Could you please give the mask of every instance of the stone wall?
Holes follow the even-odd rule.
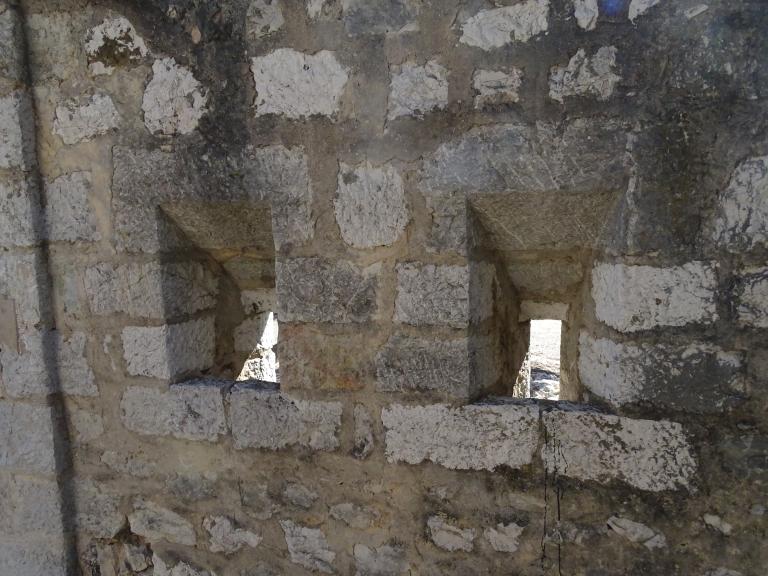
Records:
[[[767,563],[768,449],[768,191],[767,12],[759,0],[503,0],[7,0],[0,5],[0,391],[0,574],[18,576],[254,576],[320,573],[367,575],[526,574],[759,576]],[[515,399],[515,381],[528,349],[528,320],[555,310],[564,323],[561,402]],[[265,332],[271,314],[279,321],[279,383],[236,379],[254,349],[270,362],[275,331]]]

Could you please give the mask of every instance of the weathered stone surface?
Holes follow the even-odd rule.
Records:
[[[622,332],[633,332],[667,326],[683,326],[694,323],[709,324],[717,320],[716,301],[717,282],[714,268],[709,263],[694,261],[681,266],[669,267],[635,266],[622,264],[599,263],[592,270],[592,296],[595,302],[597,319]]]
[[[378,353],[375,359],[377,390],[384,392],[423,391],[434,391],[460,397],[469,396],[470,376],[469,343],[466,338],[448,341],[431,339],[423,339],[397,334],[392,336]]]
[[[23,78],[24,70],[23,53],[24,55],[23,40],[23,34],[21,22],[16,10],[9,9],[0,14],[0,76],[17,82]]]
[[[32,330],[40,321],[41,296],[46,292],[44,288],[44,269],[42,265],[40,252],[24,253],[0,252],[0,295],[13,305],[18,332],[27,332]],[[18,350],[18,342],[14,347],[10,342],[5,344],[9,350]],[[15,333],[11,339],[17,340]]]
[[[380,515],[376,509],[366,506],[361,506],[350,502],[344,502],[330,507],[329,514],[334,518],[345,523],[350,527],[362,530],[369,528],[379,519]]]
[[[97,136],[104,135],[119,127],[121,121],[120,116],[109,95],[97,92],[84,101],[71,100],[57,107],[56,110],[53,128],[54,133],[61,137],[65,144],[70,145],[90,140]]]
[[[3,473],[0,477],[0,507],[3,511],[3,522],[0,528],[0,537],[21,538],[33,536],[46,536],[50,538],[55,538],[61,534],[63,528],[58,485],[52,480],[43,480]]]
[[[249,513],[259,520],[266,520],[272,517],[279,509],[278,505],[269,494],[268,485],[249,482],[239,484],[240,497],[242,504]]]
[[[692,450],[681,424],[665,420],[638,420],[586,411],[570,410],[553,410],[542,415],[547,435],[547,443],[542,449],[542,455],[548,470],[568,477],[605,483],[619,481],[638,489],[655,492],[685,488],[689,488],[697,467]]]
[[[476,531],[472,528],[463,529],[456,526],[443,515],[434,515],[428,519],[427,524],[432,542],[439,547],[445,550],[453,552],[458,551],[471,552],[474,546],[473,542],[476,536]]]
[[[738,279],[738,296],[736,304],[737,317],[739,324],[756,328],[768,328],[768,268],[748,268],[740,271]]]
[[[509,273],[510,279],[518,291],[527,294],[568,293],[583,280],[584,273],[582,266],[578,263],[570,261],[551,261],[543,260],[536,262],[510,262],[507,268]]]
[[[155,553],[152,557],[153,571],[151,576],[216,576],[216,574],[204,569],[184,561],[179,561],[177,557],[170,555],[164,558]]]
[[[731,534],[733,530],[733,526],[729,523],[723,520],[721,517],[714,514],[704,514],[702,517],[704,524],[711,529],[722,534],[727,536]]]
[[[144,263],[129,263],[119,264],[104,262],[88,268],[85,274],[85,288],[91,312],[97,315],[122,313],[133,317],[157,319],[171,318],[208,309],[215,305],[218,291],[217,280],[208,267],[198,262],[163,263],[155,261]]]
[[[522,82],[523,72],[517,68],[512,68],[509,73],[492,70],[477,70],[473,75],[473,88],[476,94],[474,98],[474,107],[479,109],[518,102],[519,98],[518,92]]]
[[[0,573],[16,576],[67,576],[67,567],[65,548],[60,539],[48,539],[48,541],[0,542]]]
[[[649,9],[658,4],[662,0],[631,0],[628,12],[629,19],[634,22],[636,18],[648,11]]]
[[[125,17],[119,16],[114,18],[105,18],[102,23],[90,29],[86,37],[85,51],[89,64],[89,69],[93,75],[112,74],[116,67],[139,62],[149,53],[144,41],[138,34],[132,24]]]
[[[236,351],[247,352],[251,352],[258,346],[264,349],[271,349],[277,344],[279,327],[273,311],[259,314],[255,317],[247,319],[237,326],[234,333],[234,342]]]
[[[391,245],[399,238],[406,226],[409,219],[402,179],[394,167],[387,165],[380,167],[373,166],[369,161],[359,166],[353,167],[342,163],[339,170],[337,191],[334,203],[336,218],[342,237],[347,244],[357,248],[368,248]]]
[[[68,12],[59,10],[46,13],[34,13],[25,15],[25,31],[27,39],[31,76],[35,84],[59,82],[70,78],[79,72],[84,61],[83,30],[82,11]]]
[[[200,120],[207,111],[208,93],[188,69],[176,63],[174,58],[157,59],[153,64],[153,76],[144,93],[142,104],[145,125],[150,132],[168,135],[191,133],[196,129]]]
[[[655,531],[647,526],[624,517],[612,516],[607,520],[606,524],[610,529],[632,542],[641,544],[650,549],[661,548],[666,546],[666,539],[664,535]]]
[[[710,232],[712,240],[720,247],[733,252],[768,246],[768,156],[748,158],[736,167],[726,188],[719,196],[715,219]]]
[[[467,246],[467,200],[465,194],[461,192],[452,192],[448,193],[432,193],[426,196],[427,207],[431,214],[432,224],[430,235],[426,245],[428,251],[440,253],[450,251],[465,255]]]
[[[75,497],[77,508],[76,522],[79,530],[82,530],[98,538],[112,538],[125,526],[126,518],[119,510],[119,498],[103,491],[100,486],[90,479],[85,479],[76,483],[75,490]]]
[[[152,543],[162,540],[173,543],[194,546],[196,542],[196,537],[193,525],[183,517],[173,511],[146,500],[138,499],[134,502],[134,510],[128,517],[130,528],[133,533],[144,537]]]
[[[356,566],[356,576],[399,576],[406,573],[410,567],[407,561],[405,550],[402,546],[386,545],[378,547],[371,547],[361,544],[354,545],[354,554]]]
[[[0,401],[0,468],[38,473],[51,474],[55,472],[55,457],[53,441],[53,426],[51,408],[43,406],[35,406],[9,401]]]
[[[256,115],[276,114],[296,119],[317,115],[332,116],[338,112],[341,98],[348,80],[347,69],[337,61],[335,53],[325,50],[313,54],[305,54],[289,48],[280,48],[264,56],[252,58],[251,68],[256,86]]]
[[[574,0],[574,16],[578,24],[582,29],[589,30],[595,29],[599,15],[599,9],[597,0]]]
[[[273,387],[259,386],[252,384],[238,384],[233,390],[230,396],[230,418],[235,447],[239,449],[254,448],[277,450],[295,446],[303,446],[318,450],[335,450],[339,444],[337,433],[341,424],[342,404],[337,402],[320,402],[292,399],[282,394]]]
[[[400,322],[417,326],[426,325],[445,325],[457,328],[467,327],[470,318],[469,299],[469,270],[467,266],[438,266],[430,264],[422,265],[415,263],[404,263],[397,266],[397,294],[395,306],[395,319]]]
[[[145,376],[163,379],[171,379],[185,373],[197,371],[213,365],[215,343],[214,318],[210,316],[177,324],[150,327],[128,326],[122,332],[123,352],[129,375]]]
[[[215,553],[222,552],[226,554],[234,554],[246,546],[253,548],[257,547],[262,540],[262,537],[255,533],[241,528],[237,528],[230,519],[224,516],[214,516],[205,518],[203,522],[203,526],[210,536],[210,550]]]
[[[279,307],[278,317],[283,321],[294,322],[330,322],[340,324],[366,322],[371,319],[377,308],[376,297],[378,268],[370,268],[363,270],[346,261],[333,261],[320,258],[296,258],[278,261],[276,265],[276,285]]]
[[[549,0],[528,0],[514,5],[480,11],[462,24],[462,35],[460,41],[465,44],[488,51],[512,42],[525,42],[548,29]]]
[[[59,177],[47,183],[45,188],[47,235],[50,241],[94,241],[99,239],[100,235],[97,230],[94,215],[88,199],[92,189],[91,172],[74,172]]]
[[[395,404],[382,409],[382,421],[386,431],[386,457],[391,462],[404,462],[415,465],[428,460],[451,469],[493,470],[500,466],[519,468],[531,463],[538,443],[538,411],[535,406],[477,404],[454,409],[442,403],[424,406],[407,406]]]
[[[40,219],[40,203],[37,189],[32,182],[28,180],[5,179],[0,184],[0,244],[5,247],[12,246],[31,246],[40,242],[40,231],[36,225]]]
[[[374,448],[374,439],[373,422],[369,412],[363,404],[355,404],[353,412],[354,423],[352,456],[358,459],[365,459],[370,455]]]
[[[513,522],[506,524],[500,523],[494,528],[486,528],[483,533],[485,538],[494,550],[498,552],[512,553],[517,551],[519,544],[519,539],[525,528]]]
[[[344,25],[347,33],[353,36],[376,34],[396,33],[406,31],[414,31],[418,29],[416,18],[418,14],[418,3],[411,0],[342,0]]]
[[[0,98],[0,168],[16,168],[27,169],[34,166],[36,157],[35,150],[35,143],[34,118],[30,99],[24,92],[18,91]]]
[[[76,409],[69,410],[69,421],[72,429],[73,441],[77,443],[88,443],[93,441],[100,437],[104,432],[104,425],[101,415],[86,410]]]
[[[401,116],[411,116],[422,117],[427,113],[436,109],[444,109],[448,103],[448,71],[434,59],[423,65],[408,62],[394,68],[391,72],[391,80],[388,104],[388,119],[392,120]]]
[[[280,0],[251,0],[246,15],[246,23],[247,33],[256,38],[261,38],[271,34],[279,30],[283,26],[285,22],[280,5]]]
[[[227,432],[223,398],[223,388],[229,384],[225,381],[205,380],[194,380],[184,383],[171,385],[166,393],[153,388],[135,386],[129,387],[124,393],[120,404],[122,421],[128,429],[146,435],[171,436],[192,440],[204,440],[213,442]]]
[[[279,522],[284,533],[291,561],[311,570],[315,570],[325,573],[334,573],[333,562],[336,555],[329,547],[325,535],[321,530],[304,527],[289,520]]]
[[[309,488],[299,483],[293,482],[289,482],[285,487],[282,493],[282,497],[284,501],[293,506],[306,510],[311,508],[318,499],[319,495]]]
[[[566,66],[556,66],[551,69],[549,97],[562,103],[566,97],[581,96],[593,96],[602,101],[607,100],[613,93],[617,83],[622,79],[615,73],[616,57],[617,50],[614,46],[600,47],[592,56],[588,57],[585,49],[579,49]]]

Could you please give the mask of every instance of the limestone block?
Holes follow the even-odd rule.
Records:
[[[596,315],[599,320],[621,332],[633,332],[668,326],[684,326],[688,324],[709,324],[717,320],[716,301],[717,280],[713,266],[709,263],[694,261],[681,266],[667,267],[636,266],[621,264],[599,263],[592,270],[592,296],[596,306]]]
[[[46,218],[48,239],[52,241],[94,241],[99,239],[100,235],[97,230],[94,215],[89,203],[89,198],[92,188],[91,176],[90,172],[74,172],[59,177],[47,183],[45,188],[46,206]]]
[[[191,133],[196,129],[200,120],[207,111],[208,94],[190,70],[176,63],[174,58],[157,59],[153,64],[153,77],[146,87],[142,102],[142,109],[144,113],[144,122],[149,132],[169,135]]]
[[[353,528],[363,530],[371,527],[379,519],[380,515],[376,509],[366,506],[361,506],[351,502],[344,502],[330,507],[329,513],[335,519],[343,522]]]
[[[177,324],[150,327],[128,326],[122,330],[123,354],[126,362],[128,374],[136,376],[144,376],[165,379],[172,379],[184,373],[192,372],[208,368],[213,364],[215,343],[214,318],[210,316]]]
[[[299,525],[289,520],[282,520],[280,524],[284,533],[291,561],[306,568],[330,574],[334,573],[333,563],[336,554],[330,549],[324,533],[318,529],[314,529]]]
[[[293,399],[281,393],[273,386],[250,384],[237,384],[229,397],[231,425],[235,449],[254,448],[278,450],[295,446],[302,446],[317,450],[331,451],[337,449],[339,445],[337,434],[341,424],[342,406],[340,402],[324,402]]]
[[[283,26],[285,22],[280,5],[280,0],[251,0],[246,15],[246,29],[248,34],[258,39],[271,34],[279,30]]]
[[[428,518],[427,525],[432,542],[440,548],[452,552],[458,551],[471,552],[474,546],[473,542],[477,532],[472,528],[461,529],[442,515],[435,515]]]
[[[690,487],[697,467],[691,446],[681,425],[667,420],[637,420],[593,412],[557,409],[543,414],[543,421],[546,428],[547,443],[542,449],[542,456],[548,471],[581,480],[607,483],[618,481],[641,490],[656,492]]]
[[[0,542],[0,573],[16,576],[67,576],[66,548],[60,539],[50,538],[46,541],[28,541],[20,542],[6,541]]]
[[[417,19],[419,4],[411,0],[342,0],[343,18],[346,31],[352,36],[395,33],[418,29]]]
[[[608,339],[592,337],[585,332],[581,332],[579,342],[579,377],[583,385],[592,392],[615,406],[643,402],[689,412],[715,412],[723,410],[744,394],[744,366],[742,354],[699,342],[680,345],[619,343]]]
[[[53,426],[51,408],[44,406],[37,406],[8,401],[0,400],[0,468],[46,474],[52,474],[55,470],[55,458],[53,442]]]
[[[149,53],[144,41],[130,22],[125,17],[119,16],[112,18],[106,18],[98,25],[90,29],[86,35],[85,50],[91,74],[96,75],[113,73],[116,67],[139,62]]]
[[[514,5],[491,9],[482,10],[464,22],[462,26],[462,35],[460,41],[465,44],[488,51],[501,47],[512,42],[526,42],[535,36],[547,31],[548,27],[549,0],[527,0]]]
[[[266,520],[272,517],[279,509],[278,505],[269,494],[268,487],[266,484],[262,484],[247,482],[240,484],[241,498],[242,504],[249,514],[260,520]]]
[[[748,158],[736,167],[726,188],[719,195],[715,219],[710,231],[711,238],[720,247],[732,252],[738,252],[768,245],[768,156]]]
[[[469,397],[470,375],[469,342],[466,338],[450,340],[423,339],[397,334],[390,338],[378,353],[375,359],[377,390],[382,392],[433,391],[459,397]]]
[[[370,414],[363,404],[355,404],[353,412],[354,423],[353,432],[353,443],[352,456],[358,459],[366,459],[374,449],[374,439],[373,422]]]
[[[21,21],[16,10],[10,9],[6,9],[0,16],[0,77],[17,82],[22,80],[24,76],[24,66],[23,57],[24,51]]]
[[[549,95],[552,99],[562,103],[566,97],[582,96],[594,96],[600,101],[605,101],[612,95],[617,84],[622,78],[615,72],[617,48],[611,46],[606,46],[598,49],[593,55],[588,57],[585,49],[579,49],[566,66],[555,66],[550,70]]]
[[[768,268],[748,268],[741,271],[738,279],[739,287],[736,311],[739,324],[755,328],[768,328]]]
[[[516,552],[519,546],[519,539],[525,528],[513,522],[507,524],[501,523],[497,524],[495,528],[486,528],[483,533],[485,538],[496,552],[512,553]]]
[[[395,319],[399,322],[418,326],[429,325],[445,325],[457,328],[467,327],[470,318],[469,293],[469,270],[467,266],[455,266],[409,263],[397,264],[397,293],[395,307]]]
[[[276,285],[279,308],[278,316],[281,321],[294,322],[329,322],[339,324],[368,322],[377,309],[376,294],[378,284],[377,267],[362,270],[349,262],[341,261],[337,262],[320,258],[296,258],[277,261],[276,266]]]
[[[599,15],[599,9],[597,0],[574,0],[574,16],[579,26],[585,30],[594,30],[596,26]]]
[[[0,168],[18,168],[27,170],[34,166],[36,157],[34,138],[34,118],[30,99],[27,94],[17,91],[0,98]]]
[[[222,552],[229,555],[237,552],[246,546],[253,548],[257,547],[263,539],[256,533],[236,527],[230,519],[224,516],[212,516],[206,518],[203,522],[203,526],[210,536],[210,550],[215,553]]]
[[[474,98],[474,107],[478,109],[514,103],[520,101],[518,92],[522,82],[523,72],[517,68],[512,68],[509,73],[491,70],[476,70],[472,77],[473,87],[476,94]]]
[[[7,252],[0,252],[0,294],[14,304],[17,325],[20,332],[25,332],[34,328],[40,321],[41,285],[44,281],[44,271],[42,267],[39,252],[22,254]]]
[[[2,473],[0,477],[0,507],[3,511],[3,522],[0,528],[0,540],[4,537],[17,538],[44,536],[55,538],[60,535],[63,529],[58,485],[53,481]]]
[[[381,417],[386,431],[386,454],[388,461],[415,464],[428,460],[451,469],[493,470],[500,466],[520,468],[531,463],[538,444],[538,409],[530,405],[477,404],[454,408],[444,404],[436,404],[424,406],[409,406],[394,404],[383,409]]]
[[[196,262],[163,263],[154,261],[145,263],[132,263],[118,264],[106,262],[89,267],[85,273],[85,289],[91,312],[97,315],[103,315],[121,313],[140,318],[162,319],[195,313],[215,306],[218,289],[217,279],[206,265]]]
[[[185,383],[171,385],[167,392],[147,387],[131,386],[124,393],[120,404],[122,421],[127,428],[144,435],[172,436],[179,438],[214,442],[227,432],[223,396],[223,389],[230,384],[226,381],[204,380],[193,380]]]
[[[121,121],[120,116],[111,99],[107,94],[97,93],[92,95],[82,102],[75,100],[71,100],[56,108],[53,131],[57,135],[61,137],[65,144],[70,145],[85,141],[89,141],[97,136],[104,135],[119,127]]]
[[[93,481],[88,479],[82,479],[75,484],[75,497],[77,505],[77,512],[76,521],[78,529],[88,533],[98,538],[113,538],[125,525],[126,520],[124,515],[118,511],[119,498],[107,493]]]
[[[353,552],[354,552],[356,571],[355,576],[400,576],[407,573],[410,567],[407,561],[405,549],[403,547],[394,545],[385,545],[378,547],[371,547],[361,544],[355,544]]]
[[[374,167],[369,161],[359,166],[353,167],[342,163],[339,170],[336,197],[334,203],[336,218],[342,237],[346,243],[356,248],[368,248],[391,245],[400,237],[407,224],[409,219],[402,179],[397,170],[391,166]]]
[[[128,516],[131,532],[147,539],[152,543],[162,540],[172,543],[194,546],[196,542],[196,537],[193,525],[187,519],[176,513],[153,502],[138,498],[134,503],[134,511]]]
[[[627,518],[616,516],[611,516],[606,523],[609,528],[621,536],[632,542],[642,544],[649,549],[661,548],[666,546],[666,539],[664,535],[659,533],[645,525],[631,520]]]
[[[264,56],[253,58],[251,67],[256,87],[256,116],[271,114],[283,115],[291,119],[305,118],[315,115],[332,116],[338,112],[341,98],[348,80],[348,70],[338,62],[334,53],[326,50],[319,51],[315,54],[305,54],[289,48],[280,48]]]
[[[445,109],[448,103],[448,70],[433,59],[422,66],[411,62],[405,63],[393,69],[388,102],[388,119],[392,120],[401,116],[411,116],[422,117],[429,111]]]
[[[40,202],[37,188],[30,180],[4,179],[0,184],[0,245],[5,247],[14,246],[31,246],[40,242],[40,236],[42,231],[38,229],[41,218],[40,213]]]
[[[654,6],[655,6],[661,2],[661,0],[631,0],[628,13],[629,18],[633,23],[635,19],[642,15]]]

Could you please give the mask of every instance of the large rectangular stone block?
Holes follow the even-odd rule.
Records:
[[[0,245],[5,247],[16,246],[32,246],[42,241],[42,217],[38,189],[29,179],[3,179],[0,183]]]
[[[59,487],[55,481],[28,477],[5,473],[0,473],[0,508],[3,512],[3,521],[0,525],[0,539],[4,536],[8,537],[41,536],[46,535],[55,537],[61,534],[63,529],[61,511],[59,499]]]
[[[25,471],[52,474],[55,470],[55,460],[52,416],[50,407],[32,405],[8,401],[0,401],[0,467],[12,470]]]
[[[7,252],[0,252],[0,295],[6,298],[14,303],[17,325],[20,332],[32,329],[41,322],[41,294],[43,278],[45,272],[41,265],[40,252],[22,254]]]
[[[62,539],[45,538],[37,540],[27,540],[23,542],[0,541],[0,574],[16,576],[67,576],[68,572],[64,545]]]
[[[46,226],[48,239],[52,241],[94,241],[100,238],[96,225],[94,212],[91,208],[89,199],[92,189],[91,172],[80,171],[66,174],[46,183],[45,189],[46,209]]]
[[[395,307],[395,319],[400,322],[417,326],[428,325],[445,325],[457,328],[466,328],[470,319],[470,309],[469,292],[470,284],[468,266],[439,266],[431,264],[403,263],[397,266],[397,293]]]

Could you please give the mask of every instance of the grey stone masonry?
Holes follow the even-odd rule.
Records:
[[[0,400],[0,468],[37,473],[52,474],[55,469],[55,457],[53,439],[52,413],[49,407],[31,405],[8,401]]]
[[[465,266],[439,266],[431,264],[404,263],[397,266],[397,295],[395,305],[395,319],[400,322],[417,326],[430,325],[443,325],[455,328],[464,328],[468,325],[470,316],[469,303],[469,269]]]

